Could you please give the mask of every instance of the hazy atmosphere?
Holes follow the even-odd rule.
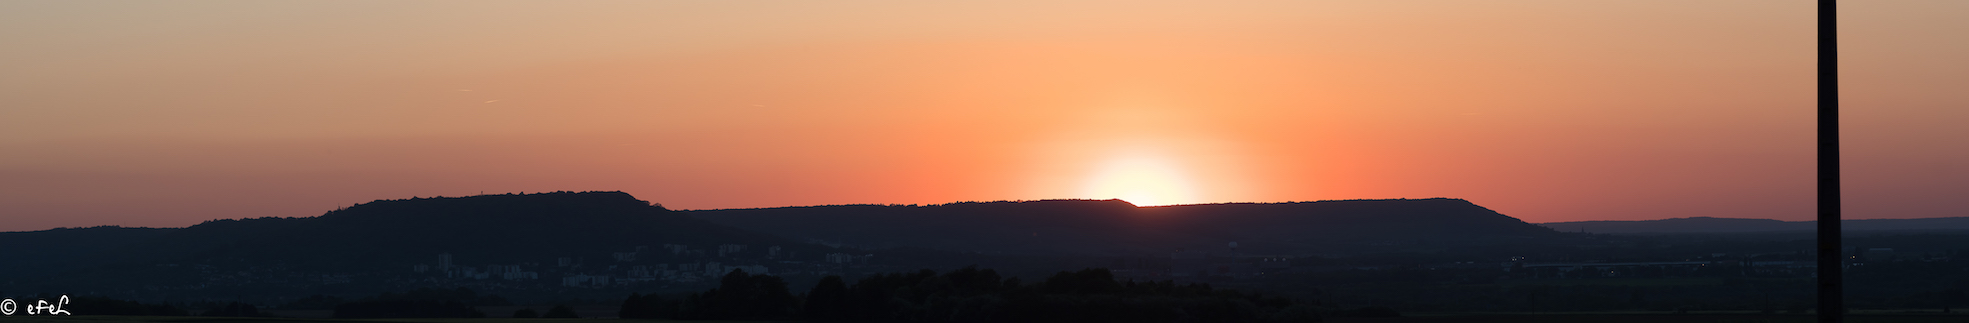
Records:
[[[0,1],[0,218],[0,232],[103,225],[182,227],[217,218],[310,216],[368,200],[544,191],[622,191],[675,210],[834,204],[1120,198],[1139,205],[1447,197],[1463,199],[1527,222],[1654,219],[1699,216],[1808,220],[1813,217],[1814,7],[1810,1],[1512,1],[1263,1],[1224,3],[1144,1],[808,2],[197,1],[189,2]],[[1969,186],[1969,72],[1969,1],[1850,1],[1841,6],[1847,219],[1967,216],[1958,202]]]

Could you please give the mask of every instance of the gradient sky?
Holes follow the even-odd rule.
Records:
[[[309,216],[367,200],[514,192],[618,190],[677,209],[1118,197],[1144,204],[1454,197],[1532,222],[1717,216],[1806,220],[1813,217],[1815,8],[1812,1],[1098,1],[880,2],[846,1],[241,1],[131,2],[0,1],[0,231],[103,225],[180,227],[218,218]],[[1969,1],[1851,1],[1842,8],[1848,219],[1969,216],[1960,201],[1969,183]]]

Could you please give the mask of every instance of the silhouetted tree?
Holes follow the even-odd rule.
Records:
[[[623,302],[622,307],[619,311],[619,317],[627,319],[661,319],[678,318],[677,309],[681,302],[676,300],[666,300],[654,294],[648,295],[633,294]]]
[[[71,305],[64,307],[74,313],[85,313],[89,315],[122,315],[145,316],[189,316],[190,311],[167,304],[144,304],[132,301],[90,297],[77,297],[72,299]]]
[[[484,313],[462,303],[453,301],[415,300],[372,300],[345,303],[335,307],[334,318],[474,318],[485,317]]]
[[[633,293],[623,301],[618,311],[618,317],[626,319],[635,318],[653,318],[653,308],[648,308],[644,306],[644,297],[639,293]]]
[[[479,294],[469,289],[461,287],[454,289],[423,288],[403,293],[386,292],[360,301],[344,302],[333,307],[336,318],[469,318],[486,317],[485,313],[474,309],[475,305],[500,306],[512,304],[497,296]]]
[[[847,313],[849,302],[848,288],[840,276],[825,276],[807,295],[804,314],[805,319],[812,321],[840,321],[848,318]]]
[[[1026,285],[1015,279],[1002,279],[993,271],[969,267],[941,275],[929,270],[915,272],[871,275],[844,289],[837,277],[824,277],[809,294],[804,313],[809,321],[839,320],[879,322],[1319,322],[1320,316],[1316,309],[1284,297],[1211,288],[1205,284],[1177,285],[1170,281],[1150,282],[1116,282],[1107,269],[1094,269],[1057,273],[1041,283]]]
[[[255,317],[262,316],[254,305],[235,302],[231,302],[222,307],[216,307],[201,313],[200,316],[229,317]]]
[[[1340,317],[1398,317],[1402,315],[1399,312],[1391,308],[1378,306],[1369,306],[1350,310],[1335,311],[1334,315]]]
[[[290,310],[332,310],[335,306],[345,302],[341,298],[330,296],[326,296],[317,294],[282,305],[278,308]]]
[[[735,269],[723,277],[719,288],[708,290],[701,294],[694,318],[705,319],[775,319],[792,318],[797,312],[797,298],[789,293],[785,281],[775,276],[748,274],[742,270]]]
[[[579,315],[570,307],[566,305],[558,305],[549,309],[545,314],[540,317],[544,318],[579,318]]]

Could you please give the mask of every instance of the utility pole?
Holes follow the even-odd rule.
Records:
[[[1837,323],[1843,321],[1843,264],[1841,218],[1841,175],[1838,107],[1839,103],[1837,33],[1837,12],[1835,0],[1818,0],[1817,23],[1818,48],[1817,69],[1817,121],[1817,166],[1818,174],[1817,197],[1818,295],[1818,322]]]

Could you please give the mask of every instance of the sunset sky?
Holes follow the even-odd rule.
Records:
[[[128,1],[0,1],[0,232],[103,225],[180,227],[218,218],[311,216],[368,200],[517,192],[617,190],[679,210],[833,204],[926,204],[959,201],[1121,198],[1142,204],[1459,197],[1530,222],[1652,219],[1699,216],[1808,220],[1814,216],[1815,8],[1812,1],[968,1]],[[1969,64],[1969,1],[1849,1],[1842,8],[1847,218],[1969,217]]]

